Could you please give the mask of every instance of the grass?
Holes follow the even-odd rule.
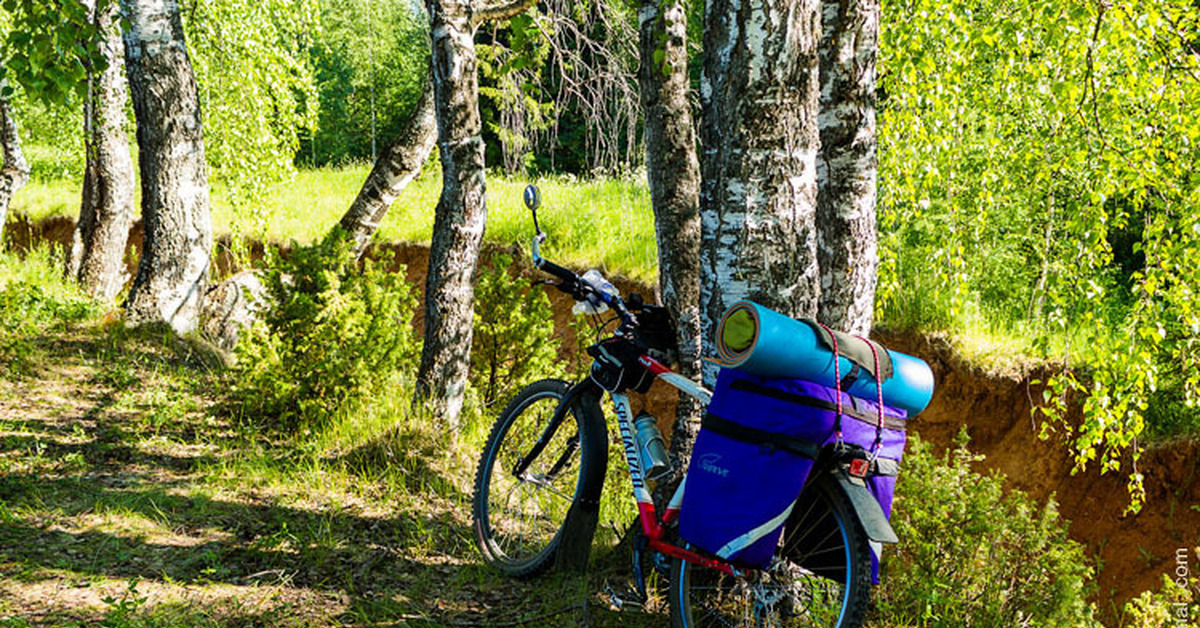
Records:
[[[79,314],[61,306],[14,311],[12,301],[0,299],[0,315],[28,319],[0,329],[0,354],[19,341],[24,368],[0,374],[0,626],[105,626],[114,627],[399,625],[404,626],[488,625],[517,622],[530,626],[647,626],[663,624],[663,614],[609,610],[602,594],[609,579],[624,577],[602,557],[612,535],[598,533],[598,561],[588,576],[554,575],[526,583],[507,579],[481,563],[470,533],[471,478],[487,421],[474,411],[454,448],[445,446],[447,438],[410,414],[405,389],[339,416],[320,430],[286,434],[263,428],[225,406],[231,373],[211,369],[196,346],[154,329],[133,331],[106,324],[95,309]],[[54,271],[58,263],[41,248],[23,260],[0,253],[0,297],[34,285],[47,301],[72,303],[79,296]]]
[[[557,177],[536,180],[543,195],[543,207],[538,219],[550,237],[542,252],[560,262],[583,268],[598,265],[605,273],[621,274],[644,283],[653,283],[658,275],[653,217],[646,183],[642,178],[581,180]],[[256,236],[264,232],[269,240],[309,243],[324,235],[340,218],[355,197],[370,168],[366,164],[318,170],[302,170],[290,181],[274,185],[262,201],[261,228],[247,234]],[[380,227],[378,237],[385,241],[428,242],[432,232],[433,216],[441,186],[440,176],[433,174],[415,180],[403,192]],[[534,227],[522,200],[523,189],[530,181],[494,175],[488,178],[488,216],[486,240],[503,245],[518,244],[526,248]],[[33,180],[13,199],[12,210],[36,220],[53,216],[77,217],[79,201],[79,182],[68,179]],[[244,226],[250,222],[230,205],[226,191],[216,184],[211,200],[215,233],[247,232]]]
[[[661,624],[662,616],[609,612],[595,592],[604,590],[604,573],[588,577],[556,576],[523,583],[502,577],[480,563],[469,533],[469,444],[453,455],[440,450],[438,436],[413,425],[391,442],[398,456],[393,463],[368,456],[349,457],[341,452],[361,450],[404,419],[383,407],[356,440],[345,425],[328,434],[286,435],[264,433],[221,412],[217,406],[223,379],[165,336],[85,326],[37,337],[32,375],[0,381],[0,600],[0,617],[22,618],[31,625],[188,626],[308,626],[386,623],[420,626],[470,622],[481,626],[534,617],[529,626],[578,625],[583,602],[591,602],[590,626],[632,626]]]

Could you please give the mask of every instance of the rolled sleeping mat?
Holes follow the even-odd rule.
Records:
[[[716,345],[720,364],[762,376],[802,379],[833,388],[837,384],[835,372],[844,377],[853,369],[852,361],[839,356],[839,370],[835,371],[833,353],[820,339],[810,324],[786,316],[750,301],[744,300],[736,303],[726,310],[717,329]],[[906,410],[911,417],[925,409],[931,400],[934,386],[932,370],[923,360],[888,349],[887,353],[892,359],[892,376],[883,380],[882,389],[884,404]],[[843,391],[856,397],[873,399],[877,396],[876,379],[868,372],[862,371],[858,379]]]

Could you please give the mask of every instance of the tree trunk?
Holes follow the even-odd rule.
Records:
[[[712,343],[712,328],[729,305],[746,297],[791,316],[814,316],[819,296],[815,224],[817,190],[815,157],[818,150],[818,78],[817,47],[820,31],[819,0],[708,0],[705,17],[704,66],[701,89],[703,115],[701,213],[702,235],[701,298],[706,343]],[[715,368],[705,367],[707,381],[715,377]]]
[[[195,330],[208,274],[212,241],[207,172],[204,156],[201,114],[196,84],[186,47],[178,3],[173,0],[120,0],[129,25],[124,37],[126,65],[137,124],[144,232],[144,245],[136,277],[126,304],[128,322],[134,324],[165,322],[180,334]]]
[[[99,48],[109,66],[101,73],[89,72],[88,96],[85,105],[85,137],[87,160],[80,213],[76,226],[67,267],[67,277],[79,282],[87,293],[110,304],[128,280],[123,259],[130,226],[133,220],[134,172],[125,127],[126,82],[124,74],[121,32],[117,21],[118,8],[114,3],[95,13],[95,2],[88,2],[94,24],[99,32]]]
[[[0,170],[0,250],[3,250],[3,230],[7,215],[9,205],[13,196],[29,180],[30,170],[21,150],[19,131],[8,100],[0,95],[0,148],[3,152],[4,163]]]
[[[339,223],[340,227],[354,239],[356,255],[361,257],[390,207],[405,187],[419,174],[435,143],[437,135],[432,78],[429,78],[414,112],[406,127],[380,155],[354,201]]]
[[[875,74],[880,8],[879,0],[822,0],[822,12],[820,138],[821,147],[817,168],[819,186],[817,214],[821,297],[818,318],[832,327],[863,335],[869,334],[872,324],[877,271],[876,200],[877,163]]]
[[[430,411],[435,420],[455,433],[467,383],[473,320],[473,284],[486,218],[484,147],[478,103],[476,58],[469,0],[431,0],[428,7],[431,20],[432,58],[439,148],[443,174],[443,188],[436,208],[425,294],[424,340],[417,382],[417,399]]]
[[[645,122],[646,162],[658,244],[659,284],[662,299],[676,325],[680,373],[693,378],[699,376],[701,363],[699,169],[689,97],[688,63],[685,4],[680,0],[661,4],[656,0],[644,0],[639,13],[640,63],[639,79]],[[691,396],[681,393],[671,434],[669,454],[673,468],[679,471],[685,469],[698,427],[700,407]],[[675,482],[663,482],[664,491],[671,490]]]

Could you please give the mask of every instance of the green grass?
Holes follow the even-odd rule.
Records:
[[[620,274],[648,284],[656,280],[657,264],[653,217],[646,182],[641,178],[580,180],[556,177],[536,180],[543,194],[543,208],[538,216],[543,229],[550,235],[542,253],[561,263],[583,268],[598,265],[605,273]],[[334,226],[352,201],[370,169],[366,164],[337,168],[299,171],[293,180],[272,186],[262,202],[261,221],[269,240],[311,243]],[[428,175],[411,183],[390,210],[376,237],[384,241],[429,242],[433,218],[441,186],[440,176]],[[486,241],[503,245],[519,244],[526,249],[534,227],[522,200],[522,190],[530,181],[493,175],[488,178],[488,215]],[[67,179],[33,180],[13,199],[12,210],[36,220],[52,216],[78,216],[79,182]],[[215,233],[230,234],[237,225],[252,224],[244,212],[235,212],[223,187],[214,185],[211,201]]]
[[[454,446],[411,413],[403,389],[387,399],[368,400],[366,410],[347,413],[318,431],[287,434],[263,429],[222,405],[230,373],[210,370],[189,345],[164,333],[65,321],[70,325],[29,335],[26,374],[0,376],[0,616],[39,618],[31,625],[206,626],[447,625],[463,621],[484,625],[534,618],[523,625],[548,627],[582,625],[581,606],[587,600],[590,626],[655,626],[666,621],[662,613],[609,612],[600,594],[614,569],[599,564],[589,576],[553,575],[527,583],[506,578],[481,563],[470,534],[470,481],[486,421],[476,412]]]

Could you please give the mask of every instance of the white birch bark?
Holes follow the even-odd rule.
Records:
[[[356,256],[361,257],[391,206],[403,190],[420,172],[435,144],[437,138],[432,76],[428,80],[412,116],[403,130],[379,156],[353,203],[339,222],[339,226],[354,240]]]
[[[822,0],[822,14],[820,139],[821,149],[817,168],[819,184],[817,219],[821,294],[818,318],[832,327],[863,335],[869,334],[872,325],[877,269],[876,192],[877,163],[875,75],[880,9],[879,0]]]
[[[124,75],[123,48],[116,4],[109,4],[103,12],[95,13],[95,0],[86,0],[92,19],[99,32],[99,50],[107,62],[107,68],[101,72],[89,71],[88,95],[85,104],[85,139],[87,160],[80,211],[67,264],[67,277],[80,283],[84,290],[99,300],[111,304],[128,279],[125,269],[124,256],[129,230],[133,220],[134,172],[125,126],[127,82]]]
[[[744,297],[791,316],[815,316],[819,292],[816,252],[816,156],[818,149],[818,88],[817,47],[820,33],[819,0],[706,0],[705,60],[700,93],[703,112],[701,214],[702,235],[701,306],[705,322],[704,342],[712,343],[713,328],[726,308]],[[706,380],[715,378],[715,367],[706,367]]]
[[[17,191],[29,180],[30,170],[21,150],[19,130],[8,100],[0,95],[0,149],[3,153],[4,163],[0,170],[0,242],[2,242],[3,230],[11,200]]]
[[[475,5],[469,0],[429,0],[427,7],[431,22],[432,65],[438,145],[443,171],[443,187],[435,213],[425,293],[425,327],[415,401],[452,434],[456,434],[468,379],[473,320],[473,286],[486,220],[486,193],[484,146],[478,102],[477,61],[474,44],[475,29],[484,21],[510,18],[530,6],[533,0],[522,0],[492,5]]]
[[[144,244],[138,270],[126,304],[126,319],[132,324],[163,322],[182,335],[197,328],[199,310],[208,277],[212,241],[207,174],[203,145],[201,115],[196,83],[186,48],[178,1],[172,0],[121,0],[121,7],[129,25],[124,37],[127,72],[137,124],[144,232]]]
[[[699,278],[700,246],[699,195],[700,176],[689,94],[686,5],[680,0],[667,1],[645,0],[639,12],[640,60],[639,82],[645,121],[645,140],[647,171],[655,220],[659,268],[659,284],[662,300],[675,322],[679,360],[677,371],[692,379],[700,374],[701,342],[700,282]],[[681,471],[686,468],[699,423],[700,406],[688,395],[680,393],[668,451],[674,469]],[[668,498],[677,482],[662,482],[657,489],[658,499]]]

